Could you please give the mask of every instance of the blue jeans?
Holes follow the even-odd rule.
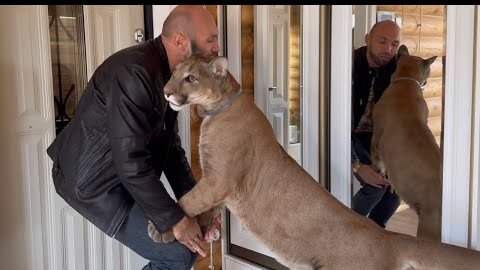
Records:
[[[394,191],[393,195],[390,191],[390,188],[377,188],[365,182],[358,174],[354,173],[355,176],[363,187],[352,197],[352,210],[362,215],[367,216],[383,228],[385,228],[388,221],[393,215],[400,204],[401,201],[398,195]],[[359,133],[352,135],[352,151],[354,151],[362,164],[371,165],[370,149],[371,137],[372,133],[364,133],[358,134]]]
[[[141,269],[143,270],[185,270],[190,269],[194,263],[197,255],[193,253],[186,247],[177,241],[175,241],[168,243],[155,243],[149,236],[147,230],[148,221],[143,211],[138,204],[135,203],[126,219],[114,237],[116,239],[128,247],[142,257],[151,261]]]

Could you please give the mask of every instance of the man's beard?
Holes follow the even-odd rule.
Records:
[[[198,45],[197,47],[196,41],[192,39],[191,42],[191,48],[190,48],[192,56],[193,55],[200,56],[204,56],[201,50],[199,50]]]
[[[193,55],[205,57],[210,58],[218,55],[212,53],[211,51],[205,52],[201,51],[198,46],[195,40],[191,39],[191,48],[190,46],[191,51],[191,55]]]
[[[383,59],[379,57],[378,57],[375,55],[369,50],[368,49],[368,53],[370,57],[374,62],[376,64],[380,67],[385,65],[390,62],[390,61],[392,58],[387,59]]]

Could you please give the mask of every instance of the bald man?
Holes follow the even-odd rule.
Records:
[[[373,125],[371,115],[374,106],[390,83],[390,78],[396,67],[396,54],[400,44],[401,30],[395,22],[388,20],[376,23],[365,37],[366,46],[354,50],[353,67],[352,104],[352,171],[355,177],[360,183],[362,187],[352,198],[352,209],[362,215],[367,216],[384,229],[388,221],[395,212],[401,201],[395,192],[390,192],[387,180],[371,168],[370,145],[373,132]]]
[[[98,67],[85,89],[76,109],[75,116],[46,151],[54,162],[52,176],[57,193],[73,208],[107,235],[115,238],[143,257],[151,261],[142,269],[191,269],[197,253],[205,257],[204,238],[196,219],[188,217],[167,192],[159,179],[164,172],[178,200],[196,184],[177,133],[177,113],[168,106],[163,93],[163,88],[177,64],[193,54],[209,57],[217,55],[219,49],[217,28],[213,17],[201,6],[177,6],[166,19],[159,37],[114,53]],[[152,221],[158,231],[163,232],[172,228],[177,240],[167,244],[155,243],[147,234],[147,220]]]

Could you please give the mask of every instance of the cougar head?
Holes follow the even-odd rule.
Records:
[[[230,75],[227,69],[228,63],[226,58],[219,56],[210,61],[206,58],[197,56],[192,56],[177,65],[170,79],[164,88],[164,94],[172,109],[179,111],[186,105],[195,104],[205,107],[221,100],[224,92],[226,91],[226,84],[232,81],[227,79]]]
[[[438,56],[434,56],[426,59],[416,56],[409,55],[408,49],[405,45],[401,45],[398,51],[397,56],[397,67],[393,75],[392,74],[392,79],[400,77],[409,77],[417,80],[422,88],[426,84],[427,80],[430,75],[430,67],[437,57]]]

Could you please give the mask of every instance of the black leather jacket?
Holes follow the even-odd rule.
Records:
[[[352,131],[356,128],[365,110],[373,77],[376,76],[374,84],[374,102],[376,103],[389,85],[391,76],[396,68],[396,56],[390,62],[384,66],[377,68],[369,68],[366,55],[368,47],[364,46],[354,50],[353,54],[352,89]]]
[[[196,184],[176,130],[177,113],[168,106],[163,93],[163,88],[170,76],[168,59],[160,37],[141,44],[124,49],[107,58],[97,69],[85,89],[72,120],[58,136],[47,150],[54,163],[52,174],[57,193],[77,211],[109,236],[113,236],[123,222],[135,201],[142,207],[146,215],[160,232],[165,231],[175,224],[184,216],[184,212],[169,195],[159,179],[163,171],[178,199]]]
[[[366,57],[367,47],[363,46],[353,51],[352,92],[352,162],[354,162],[361,153],[355,153],[356,150],[360,152],[365,151],[370,154],[370,149],[371,133],[367,134],[355,134],[354,131],[358,124],[365,110],[367,104],[373,78],[375,77],[373,88],[374,88],[374,95],[373,99],[374,103],[378,102],[384,92],[390,83],[390,79],[396,68],[396,56],[390,62],[384,66],[377,68],[370,68]],[[364,161],[363,164],[369,164],[368,162]],[[364,149],[358,149],[358,147],[362,148]]]

